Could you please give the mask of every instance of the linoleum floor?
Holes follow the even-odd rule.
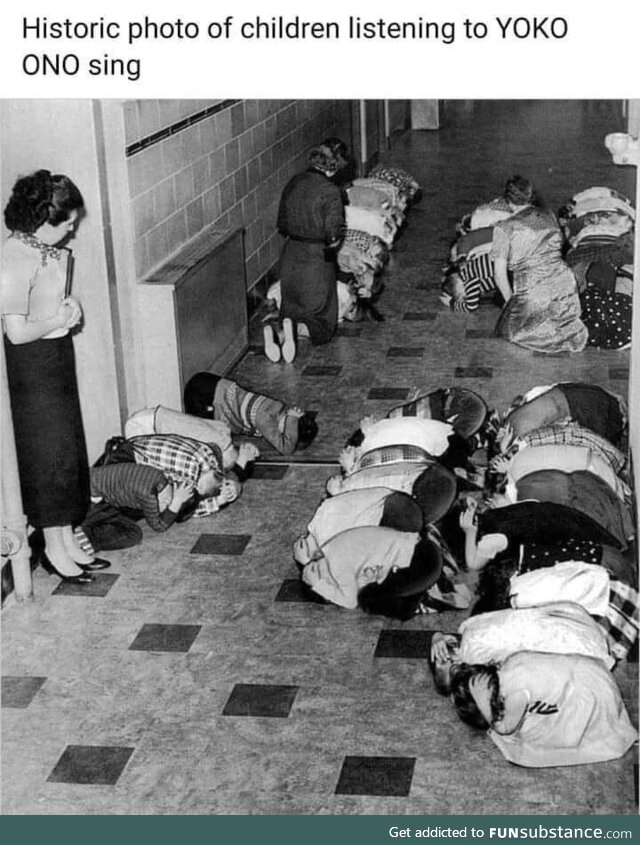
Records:
[[[175,526],[165,536],[146,531],[143,546],[110,555],[113,565],[90,590],[59,590],[57,579],[35,572],[35,602],[24,606],[9,602],[2,612],[2,813],[9,814],[629,814],[637,812],[637,770],[635,750],[616,762],[533,771],[509,765],[486,737],[463,725],[433,687],[426,658],[432,629],[455,630],[460,617],[456,612],[418,617],[405,624],[302,601],[290,549],[321,496],[341,445],[364,413],[382,414],[410,390],[461,384],[482,394],[491,407],[503,408],[514,395],[533,386],[561,380],[586,380],[626,395],[630,353],[589,350],[580,355],[544,357],[513,346],[491,336],[499,311],[489,303],[473,315],[453,315],[438,304],[440,271],[459,216],[499,193],[507,176],[517,171],[533,180],[545,200],[555,208],[577,190],[605,184],[633,197],[635,170],[613,166],[603,143],[604,134],[624,127],[619,104],[550,101],[444,102],[439,131],[410,131],[397,136],[384,159],[408,169],[425,187],[392,254],[378,308],[386,320],[345,326],[329,346],[313,349],[303,344],[293,365],[272,364],[253,346],[232,374],[239,382],[318,412],[319,438],[301,459],[247,481],[242,499],[215,517]],[[637,665],[627,663],[615,673],[637,724]]]

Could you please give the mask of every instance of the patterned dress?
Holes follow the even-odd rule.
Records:
[[[492,259],[505,259],[513,275],[513,295],[504,308],[495,330],[496,335],[529,349],[545,353],[572,352],[583,351],[588,339],[587,329],[580,319],[581,309],[575,278],[561,258],[562,235],[554,216],[548,212],[532,206],[528,206],[508,219],[497,223],[494,228]]]

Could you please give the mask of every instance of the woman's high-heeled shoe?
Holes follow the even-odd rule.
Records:
[[[93,560],[87,563],[82,563],[75,561],[77,566],[86,572],[90,572],[107,569],[111,566],[111,562],[101,558],[95,557]]]
[[[43,552],[40,558],[40,563],[43,569],[49,574],[56,575],[64,582],[70,584],[87,584],[93,582],[94,576],[89,572],[84,571],[77,575],[73,576],[66,576],[59,572],[51,562],[47,555]]]

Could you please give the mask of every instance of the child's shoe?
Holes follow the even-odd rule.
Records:
[[[274,363],[281,361],[281,350],[276,339],[275,333],[272,325],[268,324],[263,327],[264,351],[267,358]]]
[[[282,347],[282,358],[287,363],[292,363],[296,356],[296,343],[293,323],[290,318],[285,318],[282,324],[284,337]]]

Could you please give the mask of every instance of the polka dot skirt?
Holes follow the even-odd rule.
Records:
[[[548,544],[530,543],[525,545],[521,567],[521,571],[527,571],[552,566],[561,561],[577,560],[592,564],[601,564],[602,558],[602,546],[594,541],[586,540],[582,541],[573,539],[567,539],[556,544]]]
[[[630,343],[631,339],[632,298],[624,294],[608,293],[591,286],[580,295],[582,310],[581,320],[587,326],[589,333],[588,345],[606,349],[617,349]]]

